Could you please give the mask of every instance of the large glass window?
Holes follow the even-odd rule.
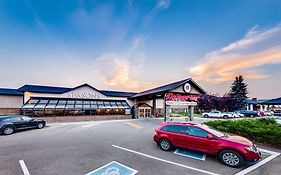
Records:
[[[65,108],[67,101],[65,100],[59,100],[56,106],[56,109],[65,109]]]
[[[82,110],[83,108],[83,101],[76,101],[75,105],[75,109],[78,110]]]
[[[91,108],[91,107],[90,103],[91,105],[90,101],[84,101],[83,105],[83,109],[86,110],[92,109]]]
[[[71,100],[69,100],[69,102],[68,100],[65,108],[66,110],[70,110],[74,109],[75,101]]]
[[[110,102],[104,102],[104,106],[105,104],[106,109],[112,109],[112,105],[111,107]]]
[[[106,108],[103,101],[98,101],[97,104],[98,104],[98,108],[101,109],[105,109]]]
[[[49,101],[50,100],[40,100],[34,108],[34,110],[44,109],[47,104]]]
[[[39,101],[38,99],[31,99],[21,108],[26,109],[33,109],[34,107]]]
[[[97,102],[95,101],[91,101],[91,109],[98,109]]]
[[[46,107],[44,108],[47,109],[55,109],[56,105],[58,102],[58,100],[50,100]]]

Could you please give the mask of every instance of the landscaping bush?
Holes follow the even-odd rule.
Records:
[[[238,135],[243,136],[253,141],[261,143],[270,144],[279,147],[281,147],[281,125],[277,123],[275,119],[271,118],[263,118],[259,119],[253,119],[231,120],[218,120],[206,122],[205,124],[212,127],[224,132],[230,133]]]

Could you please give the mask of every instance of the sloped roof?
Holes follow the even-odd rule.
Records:
[[[281,97],[273,99],[263,102],[265,103],[262,104],[268,104],[275,105],[273,104],[280,105],[281,105]]]
[[[53,93],[60,94],[68,92],[79,88],[85,86],[87,86],[107,96],[116,97],[129,97],[134,95],[137,93],[129,92],[116,91],[102,90],[98,90],[95,88],[86,83],[79,86],[73,88],[59,87],[50,86],[32,85],[25,85],[18,89],[18,91],[22,92],[26,92],[26,91],[30,92],[43,93]]]
[[[101,90],[99,91],[101,92],[107,96],[118,97],[130,97],[137,94],[138,93],[131,92],[127,92],[115,91]]]
[[[17,90],[19,91],[26,92],[26,91],[30,92],[45,93],[54,93],[61,94],[68,91],[72,89],[73,88],[59,87],[49,86],[33,85],[25,85],[21,87]]]
[[[16,90],[18,89],[12,89],[4,88],[0,88],[0,94],[3,95],[16,95],[21,96],[24,94],[22,92],[18,91]]]
[[[166,92],[172,90],[173,90],[183,85],[188,82],[194,85],[195,88],[201,93],[205,94],[206,92],[196,83],[190,78],[186,79],[172,83],[155,88],[145,91],[139,93],[129,98],[134,98],[150,95],[158,93]]]

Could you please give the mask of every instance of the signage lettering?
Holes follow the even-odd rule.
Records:
[[[98,99],[102,98],[100,96],[100,94],[93,93],[87,92],[78,93],[72,92],[71,92],[67,93],[67,94],[69,98],[77,98],[92,99]]]
[[[172,93],[168,93],[166,94],[166,98],[167,100],[180,101],[197,101],[198,97],[198,95],[188,95],[176,94]]]

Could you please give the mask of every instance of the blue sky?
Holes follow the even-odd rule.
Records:
[[[264,98],[280,97],[281,55],[281,1],[275,0],[237,0],[233,1],[215,0],[211,1],[183,0],[118,0],[104,1],[95,0],[81,1],[70,0],[64,1],[44,0],[0,0],[0,43],[1,87],[9,87],[16,88],[24,84],[37,84],[73,87],[86,82],[100,89],[135,91],[140,91],[163,84],[182,79],[192,77],[209,92],[222,94],[228,91],[232,80],[235,76],[240,74],[244,75],[249,87],[250,96]]]

